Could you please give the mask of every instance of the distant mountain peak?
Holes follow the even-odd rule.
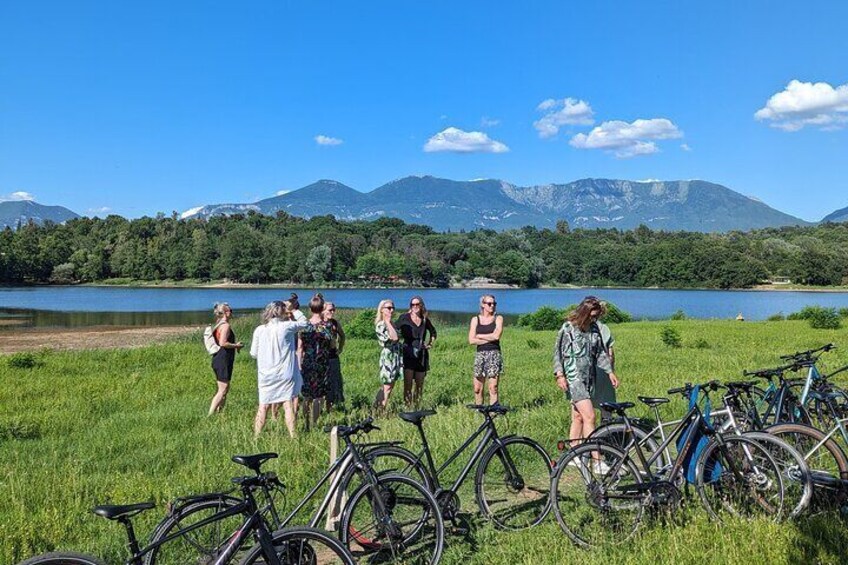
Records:
[[[51,206],[39,204],[33,200],[11,200],[9,201],[0,201],[0,229],[4,229],[8,226],[14,228],[32,221],[39,224],[49,221],[56,223],[62,223],[81,216],[78,214],[62,206]]]

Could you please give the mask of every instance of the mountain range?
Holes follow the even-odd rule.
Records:
[[[717,232],[789,225],[810,225],[805,221],[774,209],[759,201],[717,184],[699,180],[669,181],[636,181],[601,179],[583,179],[568,183],[521,187],[500,180],[486,179],[467,181],[457,181],[429,176],[410,176],[390,182],[365,194],[336,181],[322,180],[297,190],[250,204],[215,204],[198,207],[184,213],[183,217],[208,217],[213,215],[243,213],[249,210],[272,215],[280,211],[302,217],[330,214],[341,220],[370,220],[382,217],[399,218],[407,222],[429,225],[439,231],[487,228],[498,230],[518,228],[529,225],[553,228],[559,220],[566,219],[571,227],[631,229],[643,224],[653,229]]]
[[[0,229],[4,229],[8,226],[15,230],[19,225],[26,224],[31,220],[38,224],[42,224],[46,221],[51,221],[55,223],[61,223],[80,216],[74,212],[62,206],[50,206],[42,205],[30,200],[14,200],[12,201],[0,201]]]
[[[409,176],[387,183],[365,194],[334,180],[322,180],[296,190],[252,203],[207,204],[184,212],[182,218],[206,218],[216,215],[244,214],[250,211],[271,215],[281,211],[300,217],[332,215],[341,220],[371,220],[383,217],[400,218],[406,222],[429,225],[438,231],[455,231],[482,228],[501,230],[532,226],[554,228],[559,220],[566,220],[571,227],[631,229],[643,224],[653,229],[713,232],[811,224],[721,185],[700,180],[658,181],[637,181],[602,179],[584,179],[562,184],[537,185],[524,187],[493,179],[458,181],[427,176]],[[31,219],[37,223],[51,221],[60,223],[80,216],[62,206],[46,206],[30,201],[0,201],[0,230],[9,225],[13,229]],[[848,221],[848,207],[828,215],[822,221],[839,222]]]

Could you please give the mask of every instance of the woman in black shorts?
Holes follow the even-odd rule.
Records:
[[[237,342],[229,321],[232,316],[232,311],[228,303],[216,303],[213,310],[216,320],[213,331],[216,343],[221,347],[212,357],[212,368],[216,376],[217,386],[217,391],[212,400],[209,410],[210,415],[223,409],[229,389],[234,363],[235,353],[243,347],[242,342]]]
[[[422,396],[424,379],[429,368],[429,350],[437,337],[437,332],[428,316],[427,310],[423,300],[420,296],[415,296],[410,300],[408,312],[398,318],[396,325],[403,341],[404,379],[404,400],[407,406],[418,406]]]

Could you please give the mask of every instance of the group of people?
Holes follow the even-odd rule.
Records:
[[[343,383],[340,360],[345,341],[344,329],[335,317],[335,305],[316,293],[309,302],[309,319],[301,311],[297,295],[293,293],[288,300],[268,303],[261,316],[261,323],[254,331],[250,349],[251,356],[256,359],[259,403],[254,423],[254,432],[259,435],[265,424],[269,413],[276,420],[281,405],[289,435],[295,436],[297,414],[301,397],[307,430],[319,418],[323,407],[328,410],[335,404],[344,402]],[[553,370],[557,385],[571,401],[570,440],[588,437],[595,428],[595,407],[604,402],[614,402],[619,381],[615,373],[614,340],[608,327],[600,321],[606,311],[605,303],[593,296],[587,296],[567,317],[557,335],[553,358]],[[395,302],[389,298],[379,302],[374,323],[375,333],[381,348],[379,356],[379,387],[374,403],[376,409],[385,410],[396,383],[403,378],[403,400],[407,406],[418,406],[422,397],[425,378],[430,368],[430,352],[438,336],[422,296],[413,296],[406,312],[395,318]],[[481,296],[479,313],[470,320],[468,342],[476,347],[473,370],[474,403],[482,404],[486,388],[490,405],[499,402],[498,386],[504,370],[501,342],[504,325],[494,295]],[[233,310],[225,303],[215,305],[213,334],[220,350],[212,356],[212,366],[219,387],[209,408],[210,414],[220,411],[226,401],[236,352],[242,349],[229,323]]]

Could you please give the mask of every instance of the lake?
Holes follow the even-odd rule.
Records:
[[[341,308],[375,307],[382,298],[393,298],[401,310],[413,295],[421,295],[430,310],[454,315],[445,317],[463,319],[458,315],[476,312],[481,294],[488,291],[496,296],[499,313],[515,315],[532,311],[543,305],[561,307],[578,302],[589,293],[610,301],[638,318],[665,319],[680,308],[691,318],[733,318],[740,313],[748,320],[760,320],[779,312],[786,314],[797,311],[810,304],[837,308],[848,307],[848,292],[758,291],[625,289],[580,288],[575,289],[320,289],[327,300],[332,300]],[[316,289],[242,288],[157,288],[45,286],[41,287],[0,287],[0,322],[6,325],[18,323],[29,326],[148,325],[199,324],[210,320],[212,305],[217,301],[227,301],[237,312],[256,311],[272,300],[288,298],[290,292],[297,292],[304,305]]]

